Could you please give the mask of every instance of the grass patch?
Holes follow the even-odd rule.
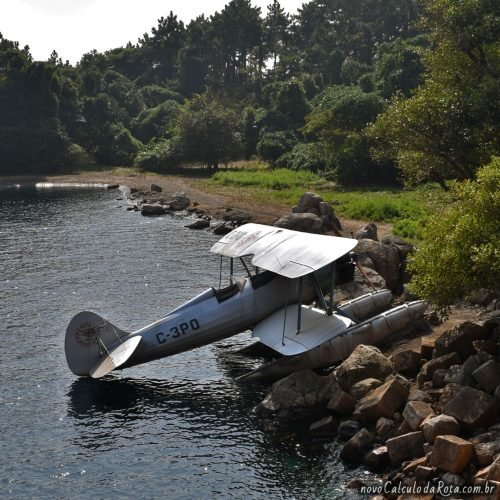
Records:
[[[286,169],[270,169],[261,163],[248,162],[214,174],[210,180],[202,181],[202,188],[229,195],[254,199],[263,203],[276,203],[294,206],[305,191],[314,191],[321,195],[325,201],[332,203],[337,215],[351,219],[378,222],[392,223],[394,234],[413,241],[421,239],[422,232],[430,215],[440,210],[451,201],[450,195],[434,184],[429,184],[410,189],[399,189],[374,187],[352,188],[336,186],[318,175],[308,171],[293,171]]]

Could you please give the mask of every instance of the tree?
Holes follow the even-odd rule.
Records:
[[[498,38],[500,31],[499,3],[492,0],[433,0],[426,3],[426,25],[430,32],[435,48],[423,58],[427,70],[423,83],[408,100],[398,96],[386,113],[380,116],[370,134],[378,141],[377,154],[394,158],[409,181],[436,180],[444,187],[446,178],[472,179],[478,166],[487,162],[500,146],[500,134],[498,117],[500,113],[500,88],[497,81],[500,70],[500,54]]]
[[[276,69],[278,59],[286,48],[289,35],[288,30],[290,23],[290,16],[284,10],[278,0],[273,0],[273,3],[267,6],[268,11],[264,21],[264,36],[266,51],[271,57],[273,61],[273,70]]]
[[[220,162],[226,162],[237,157],[240,152],[241,139],[239,118],[236,112],[229,107],[222,97],[208,93],[200,95],[195,95],[192,99],[188,100],[180,110],[173,132],[173,139],[177,141],[180,146],[184,162],[200,162],[217,169]]]
[[[437,306],[442,312],[446,312],[450,304],[480,288],[498,289],[500,275],[500,157],[495,157],[489,164],[478,170],[477,181],[468,181],[456,185],[456,201],[444,213],[434,216],[425,228],[423,241],[409,262],[409,269],[413,276],[409,287],[413,292]]]

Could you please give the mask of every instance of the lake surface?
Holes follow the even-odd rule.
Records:
[[[209,233],[185,229],[186,220],[179,217],[146,218],[125,210],[127,203],[121,192],[95,188],[34,188],[0,189],[0,361],[0,496],[16,498],[320,498],[355,497],[355,493],[343,490],[346,482],[364,472],[347,469],[339,460],[337,443],[313,443],[307,435],[276,432],[255,416],[252,409],[266,393],[266,388],[236,381],[236,377],[261,362],[236,355],[234,350],[250,341],[245,333],[207,347],[126,370],[99,381],[76,378],[67,368],[64,352],[64,333],[70,318],[81,310],[91,309],[129,332],[165,315],[169,310],[219,281],[219,258],[207,252],[216,237]]]

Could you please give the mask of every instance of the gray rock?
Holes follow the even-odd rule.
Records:
[[[455,352],[464,360],[475,352],[473,345],[473,341],[483,339],[488,336],[488,329],[483,326],[470,322],[465,322],[445,332],[435,341],[434,353],[434,357],[438,357],[450,353]]]
[[[387,358],[381,353],[379,349],[373,346],[366,346],[360,343],[351,354],[335,371],[336,377],[341,387],[348,393],[353,385],[362,380],[369,378],[375,378],[379,380],[384,380],[393,371],[392,366]]]
[[[423,446],[424,442],[423,432],[419,431],[404,434],[390,439],[386,442],[391,463],[394,464],[399,464],[405,460],[417,458],[424,456]]]
[[[310,425],[309,432],[313,435],[317,437],[327,437],[332,436],[336,434],[337,424],[335,420],[332,416],[327,416],[318,421],[317,421]]]
[[[190,203],[190,199],[184,194],[186,193],[177,192],[179,193],[175,193],[172,199],[169,203],[171,210],[175,211],[179,211],[183,210],[188,207]]]
[[[377,228],[377,226],[373,223],[371,223],[360,229],[353,234],[353,238],[360,240],[363,239],[368,239],[376,241],[378,241]]]
[[[283,216],[274,223],[274,226],[286,229],[317,234],[323,233],[323,222],[320,217],[311,213],[291,213]]]
[[[153,183],[152,185],[151,183],[150,190],[152,192],[162,192],[162,188],[158,185]]]
[[[354,398],[358,400],[365,396],[368,392],[383,384],[381,381],[375,378],[367,378],[356,383],[350,388],[350,393]]]
[[[338,434],[340,439],[346,441],[352,438],[355,434],[361,430],[361,425],[359,422],[352,420],[348,420],[340,423],[338,427]]]
[[[400,276],[401,262],[398,251],[394,246],[385,244],[368,239],[360,239],[355,249],[356,254],[366,253],[375,264],[375,269],[384,279],[389,289],[393,290],[400,284]]]
[[[357,463],[362,462],[371,444],[373,443],[375,436],[365,428],[362,428],[346,443],[341,451],[340,456],[345,461]]]
[[[497,422],[500,415],[500,406],[498,401],[491,396],[481,391],[468,387],[464,387],[443,407],[443,413],[452,416],[462,425],[467,429],[471,430],[490,425]]]
[[[421,427],[426,441],[432,444],[439,435],[458,435],[460,428],[459,424],[454,417],[447,415],[440,415],[436,416],[430,416],[424,420]]]
[[[494,361],[495,360],[490,360],[477,368],[472,374],[472,375],[479,385],[482,390],[488,393],[492,393],[495,391],[496,387],[500,385],[500,364]]]
[[[141,209],[141,214],[144,216],[158,216],[163,215],[168,212],[167,211],[167,207],[163,206],[164,205],[150,204],[144,204]]]
[[[484,306],[486,306],[495,299],[497,298],[497,294],[494,291],[482,288],[475,291],[471,294],[468,300],[473,304]]]
[[[405,350],[396,352],[393,357],[393,361],[394,369],[399,372],[408,373],[416,373],[420,370],[421,353],[417,351],[410,349]]]
[[[198,219],[185,226],[186,228],[198,230],[204,229],[209,227],[210,226],[210,222],[208,220],[204,219]]]
[[[215,226],[212,231],[215,235],[223,235],[227,234],[233,230],[233,228],[224,222],[223,222],[216,225]]]
[[[484,353],[477,353],[473,355],[468,357],[458,373],[456,379],[457,383],[463,385],[474,387],[476,384],[475,380],[472,374],[485,362],[489,361],[489,356]]]

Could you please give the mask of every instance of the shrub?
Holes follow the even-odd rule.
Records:
[[[293,134],[282,131],[277,132],[267,132],[262,135],[257,145],[257,152],[262,159],[266,161],[274,162],[282,155],[291,150],[296,140]]]
[[[151,142],[140,151],[135,158],[134,165],[139,168],[157,172],[164,172],[172,169],[178,166],[181,162],[182,158],[178,144],[172,140],[158,140]]]
[[[477,181],[467,181],[455,188],[458,200],[441,214],[431,217],[424,231],[424,239],[411,260],[409,268],[414,274],[409,287],[412,291],[435,304],[442,313],[446,313],[450,304],[457,299],[465,297],[477,288],[497,289],[500,281],[500,158],[496,157],[489,164],[478,171]]]

